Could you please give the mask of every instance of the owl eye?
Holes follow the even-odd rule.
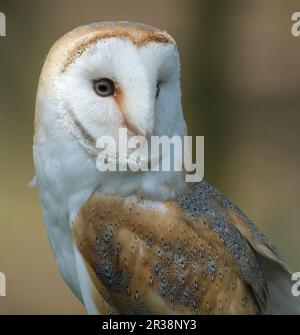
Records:
[[[160,82],[158,81],[156,85],[156,100],[159,96],[160,92]]]
[[[112,80],[105,78],[101,78],[103,79],[94,80],[93,85],[94,90],[98,95],[102,97],[106,97],[114,95],[116,89],[115,84]]]

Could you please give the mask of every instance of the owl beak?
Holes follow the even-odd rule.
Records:
[[[154,87],[148,83],[148,77],[145,76],[145,81],[140,85],[145,88],[136,96],[132,97],[129,95],[125,96],[123,91],[119,90],[119,94],[115,97],[117,102],[119,106],[119,110],[122,116],[122,126],[127,128],[129,135],[134,136],[142,136],[147,137],[151,136],[154,132],[154,123],[156,100],[156,87]]]
[[[140,112],[140,115],[147,115],[147,116],[144,120],[144,118],[140,116],[139,118],[127,115],[123,115],[123,126],[127,128],[129,135],[134,136],[142,136],[147,138],[154,134],[154,124],[153,120],[154,110],[153,111],[148,109],[146,114],[145,110]]]
[[[118,105],[120,113],[122,118],[121,127],[127,128],[129,135],[134,136],[142,136],[147,137],[152,135],[154,130],[154,119],[155,101],[152,96],[152,91],[149,89],[139,96],[139,106],[137,109],[135,101],[131,104],[130,98],[131,97],[127,98],[128,103],[126,105],[124,102],[124,96],[121,91],[115,98]]]
[[[134,136],[140,136],[142,135],[139,129],[130,121],[128,117],[124,117],[123,124],[123,126],[127,128],[129,135]]]

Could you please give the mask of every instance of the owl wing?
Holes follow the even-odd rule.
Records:
[[[212,230],[217,231],[224,241],[224,245],[228,248],[235,257],[240,269],[242,275],[245,281],[251,284],[259,299],[262,313],[269,314],[300,314],[300,306],[299,299],[292,295],[291,289],[293,284],[292,276],[278,250],[270,243],[266,237],[240,210],[218,191],[208,183],[205,180],[200,183],[191,185],[188,196],[189,201],[185,201],[186,198],[180,198],[179,202],[187,215],[197,216],[197,209],[195,209],[195,203],[199,202],[200,213],[205,213],[209,220],[209,224]],[[235,230],[243,239],[242,245],[246,242],[251,248],[258,262],[260,270],[256,272],[260,278],[260,271],[266,284],[266,296],[265,303],[262,298],[261,291],[260,280],[252,278],[251,269],[243,263],[243,254],[237,250],[237,246],[233,248],[231,239],[232,233],[229,235],[224,227],[225,224],[228,230]],[[239,246],[240,251],[244,248]]]
[[[104,197],[96,193],[92,196],[81,210],[73,226],[73,233],[78,273],[84,302],[89,313],[112,314],[252,314],[267,311],[269,297],[274,288],[268,284],[269,279],[264,272],[264,268],[274,264],[282,277],[286,270],[282,262],[275,251],[262,234],[258,232],[251,222],[206,182],[190,185],[188,192],[171,202],[156,202],[133,198]]]

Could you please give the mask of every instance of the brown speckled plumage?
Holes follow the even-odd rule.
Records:
[[[266,302],[267,290],[263,275],[251,245],[239,230],[240,227],[252,235],[253,243],[261,244],[266,249],[268,245],[267,239],[224,197],[204,181],[198,184],[192,184],[188,192],[172,202],[165,202],[163,210],[141,200],[129,200],[125,198],[101,197],[95,194],[81,211],[73,227],[74,238],[87,266],[91,278],[97,292],[93,296],[100,313],[107,314],[255,314],[260,312]]]

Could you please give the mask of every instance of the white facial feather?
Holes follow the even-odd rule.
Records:
[[[129,41],[113,38],[98,41],[88,50],[65,72],[58,77],[55,84],[61,107],[65,112],[72,111],[82,126],[96,139],[104,135],[115,135],[122,124],[124,113],[128,118],[130,123],[134,125],[142,135],[161,133],[165,135],[177,134],[176,127],[180,128],[183,121],[181,110],[179,74],[179,61],[177,52],[174,46],[170,44],[151,43],[142,48],[137,48]],[[113,97],[100,97],[95,94],[92,85],[93,79],[108,78],[115,82],[122,95],[121,107]],[[156,92],[156,84],[160,82],[160,93],[158,99],[155,98]]]

